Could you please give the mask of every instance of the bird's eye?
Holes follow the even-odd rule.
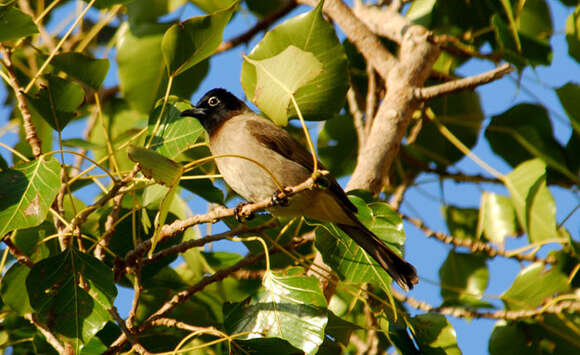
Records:
[[[209,106],[213,106],[211,107],[217,106],[220,102],[218,98],[214,96],[212,97],[211,97],[208,101]]]

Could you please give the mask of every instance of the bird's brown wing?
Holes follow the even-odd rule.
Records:
[[[262,118],[258,120],[251,120],[246,123],[250,132],[261,144],[283,156],[287,159],[291,160],[301,165],[310,171],[312,171],[314,167],[312,155],[286,131],[266,119]],[[337,182],[333,176],[328,175],[327,178],[331,184],[328,188],[343,206],[352,213],[356,213],[358,208],[350,201],[344,191]],[[321,169],[326,169],[319,161],[317,166]]]

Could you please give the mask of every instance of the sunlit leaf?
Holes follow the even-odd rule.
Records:
[[[175,24],[168,29],[163,36],[161,45],[163,57],[168,69],[170,76],[177,76],[208,57],[213,54],[221,42],[223,30],[230,19],[238,4],[236,1],[228,8],[203,16],[194,17],[182,23]]]
[[[538,306],[547,298],[559,292],[565,291],[569,289],[567,279],[567,275],[563,274],[559,269],[553,266],[547,270],[545,264],[537,262],[523,269],[517,276],[510,288],[501,295],[501,298],[508,309],[514,310],[525,309],[532,309]]]
[[[178,183],[183,171],[182,166],[170,159],[152,150],[145,148],[134,146],[130,146],[128,152],[130,159],[139,164],[140,169],[146,177],[150,178],[159,183],[169,187],[174,186]]]
[[[299,276],[282,276],[268,272],[264,275],[263,288],[256,299],[246,306],[239,304],[225,309],[226,317],[225,323],[229,334],[248,332],[251,333],[240,338],[249,339],[263,337],[276,337],[286,340],[293,346],[303,351],[307,354],[314,354],[322,343],[324,339],[324,331],[328,318],[325,310],[326,302],[320,286],[319,280],[313,277]]]
[[[273,29],[267,32],[264,38],[251,52],[242,65],[241,81],[242,87],[248,98],[264,111],[263,105],[265,98],[261,95],[270,95],[266,90],[274,85],[297,90],[294,94],[298,105],[305,119],[310,120],[325,120],[333,117],[336,112],[342,108],[348,86],[347,64],[346,55],[343,47],[337,39],[333,26],[327,23],[322,16],[322,1],[314,10],[290,19]],[[258,68],[253,63],[259,63],[270,58],[275,57],[288,50],[300,54],[297,58],[278,57],[276,60],[295,72],[288,72],[285,67],[273,68],[277,82],[265,82],[259,78]],[[279,106],[276,112],[284,112],[286,117],[297,117],[297,113],[288,100],[288,93],[284,90],[275,89],[277,93],[283,95],[265,105],[274,111],[275,104]],[[316,72],[313,68],[301,66],[315,63],[304,52],[311,53],[321,65],[321,72],[311,80],[306,80]],[[295,88],[295,80],[300,81],[301,87]],[[293,64],[292,60],[300,61],[300,66]],[[266,68],[262,67],[261,72]]]
[[[28,266],[17,263],[15,263],[6,273],[2,279],[1,288],[2,301],[8,305],[20,315],[32,312],[33,310],[30,304],[28,293],[23,287],[30,272],[30,268]]]
[[[189,0],[194,4],[206,13],[210,13],[230,7],[233,3],[239,0]]]
[[[49,209],[60,187],[60,165],[54,157],[46,158],[42,157],[36,160],[19,164],[11,169],[0,171],[0,235],[4,236],[7,233],[15,229],[20,229],[39,225],[46,217]]]
[[[13,6],[8,4],[0,4],[0,42],[5,42],[11,40],[16,40],[22,37],[25,37],[39,32],[37,27],[30,16],[24,13]]]
[[[509,197],[489,192],[483,192],[481,198],[480,215],[483,232],[487,240],[503,245],[504,241],[507,236],[513,236],[517,234],[518,226],[515,210],[511,200]]]
[[[26,281],[26,285],[30,298],[30,303],[37,312],[40,321],[51,328],[55,332],[73,340],[73,345],[78,353],[82,344],[88,342],[105,324],[110,318],[108,311],[113,305],[117,292],[113,279],[113,273],[108,267],[97,259],[71,248],[55,256],[45,259],[34,265]]]
[[[128,18],[131,25],[138,25],[142,23],[156,23],[158,18],[174,11],[187,3],[187,0],[141,0],[137,1],[131,1],[126,4]]]
[[[252,101],[269,117],[278,125],[286,125],[288,120],[288,111],[291,100],[297,90],[317,77],[322,72],[322,65],[312,53],[303,51],[294,46],[289,46],[282,52],[270,58],[261,60],[253,60],[246,56],[246,61],[255,66],[257,75],[256,82],[256,87]]]
[[[385,290],[390,290],[391,278],[383,268],[344,232],[332,223],[316,223],[320,225],[316,230],[316,247],[322,255],[325,262],[345,281],[355,283],[370,282]],[[387,203],[377,202],[368,206],[361,198],[354,196],[349,196],[350,200],[355,204],[358,210],[357,217],[388,246],[398,254],[402,255],[405,237],[402,220]]]
[[[553,197],[546,185],[546,177],[545,172],[546,166],[540,159],[534,159],[521,164],[509,174],[506,177],[505,183],[510,193],[513,205],[520,224],[524,227],[529,239],[532,243],[554,238],[558,237],[555,218],[556,214],[556,205]]]

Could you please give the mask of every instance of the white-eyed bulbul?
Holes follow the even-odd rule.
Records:
[[[213,89],[204,95],[194,108],[182,112],[181,116],[189,116],[197,118],[209,134],[210,151],[214,156],[225,155],[236,155],[246,157],[250,160],[237,157],[221,157],[214,160],[226,183],[241,196],[248,201],[261,201],[271,197],[278,191],[278,187],[270,175],[251,160],[257,161],[267,168],[282,186],[295,186],[303,182],[312,175],[313,165],[312,155],[286,131],[269,120],[256,114],[231,93],[223,89]],[[340,186],[332,176],[326,175],[329,187],[302,191],[290,197],[287,204],[275,206],[270,211],[273,215],[289,217],[302,216],[334,223],[347,234],[380,264],[404,290],[409,290],[418,280],[415,268],[395,253],[359,221],[355,215],[357,209]],[[323,165],[318,162],[319,169],[324,169]]]

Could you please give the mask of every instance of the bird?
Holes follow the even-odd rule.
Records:
[[[192,117],[198,120],[209,135],[209,147],[219,171],[226,183],[238,194],[247,201],[252,202],[262,201],[278,194],[280,185],[285,187],[299,185],[312,176],[314,165],[312,154],[290,135],[287,131],[268,119],[255,113],[242,101],[225,89],[217,88],[207,92],[195,106],[180,113],[182,117]],[[276,217],[292,217],[303,216],[317,220],[333,223],[341,229],[379,263],[404,291],[411,289],[418,281],[416,269],[392,250],[372,232],[361,223],[356,216],[357,208],[349,199],[334,177],[326,173],[325,178],[328,186],[302,191],[289,197],[286,202],[278,204],[269,210]],[[277,181],[264,169],[259,166],[256,162],[269,170]],[[321,163],[317,162],[318,168],[325,169]]]

